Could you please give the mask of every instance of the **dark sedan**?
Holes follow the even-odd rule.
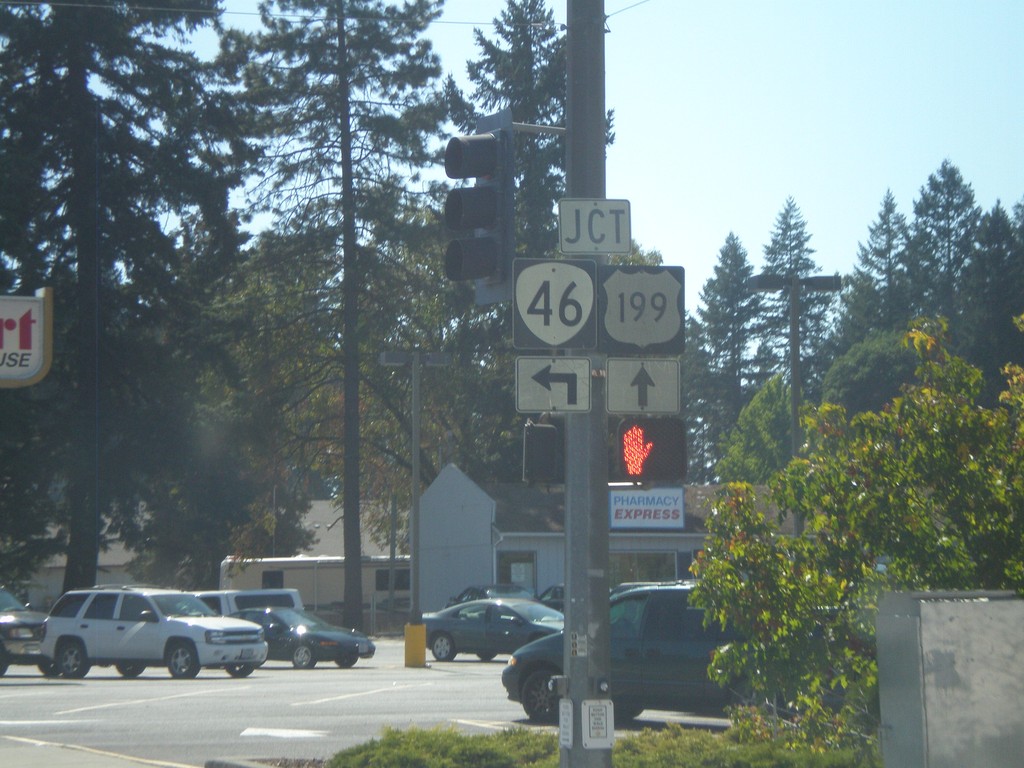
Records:
[[[310,669],[321,661],[331,661],[343,668],[350,668],[360,659],[373,658],[376,649],[374,643],[360,632],[331,625],[308,611],[288,608],[254,608],[236,612],[233,616],[259,624],[263,627],[268,647],[268,660],[289,660],[297,669]]]
[[[477,600],[453,606],[434,613],[424,614],[423,619],[426,629],[428,647],[437,661],[451,661],[460,653],[474,653],[482,660],[489,661],[499,654],[511,653],[527,642],[562,631],[564,618],[562,613],[531,599],[510,598]]]

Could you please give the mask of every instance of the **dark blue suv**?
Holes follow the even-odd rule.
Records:
[[[636,717],[646,708],[686,711],[719,709],[730,701],[730,692],[708,678],[708,665],[714,650],[732,639],[730,633],[703,627],[704,611],[688,604],[694,582],[678,582],[672,584],[644,585],[616,595],[610,600],[611,690],[617,721],[626,721]],[[503,672],[502,681],[511,700],[521,702],[530,721],[555,722],[558,712],[558,698],[549,685],[550,677],[562,674],[563,654],[563,634],[559,633],[527,644],[513,654]]]

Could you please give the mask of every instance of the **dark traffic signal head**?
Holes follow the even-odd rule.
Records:
[[[618,426],[615,438],[616,465],[611,479],[618,481],[647,482],[681,482],[685,479],[687,467],[687,438],[684,422],[677,418],[661,418],[640,417],[623,419]]]
[[[445,202],[444,217],[446,225],[457,236],[447,246],[445,257],[445,274],[451,280],[476,280],[476,303],[484,304],[511,299],[512,288],[512,259],[514,255],[514,187],[515,181],[513,128],[510,111],[505,110],[497,114],[479,118],[475,135],[454,137],[449,140],[445,154],[445,170],[450,179],[476,179],[475,186],[458,188],[450,191]]]
[[[529,483],[564,484],[565,443],[562,431],[556,424],[535,423],[528,421],[524,427],[523,442],[523,480]]]

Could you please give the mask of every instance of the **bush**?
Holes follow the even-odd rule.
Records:
[[[329,763],[329,768],[520,768],[555,768],[559,763],[559,749],[556,737],[551,733],[522,729],[515,729],[487,735],[467,736],[450,729],[400,731],[387,728],[381,738],[337,754]],[[617,740],[613,752],[613,762],[616,768],[676,768],[684,765],[690,768],[880,768],[881,763],[876,755],[858,755],[849,751],[816,752],[806,748],[790,749],[779,743],[741,744],[729,736],[690,730],[671,724],[660,730],[646,729]]]

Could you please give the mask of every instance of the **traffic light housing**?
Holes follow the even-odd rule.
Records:
[[[617,428],[614,442],[615,460],[611,476],[615,481],[645,483],[652,482],[681,482],[685,480],[687,469],[687,437],[684,422],[678,418],[631,417],[621,420]]]
[[[558,484],[564,483],[565,446],[563,432],[557,425],[548,423],[535,423],[529,421],[524,425],[523,440],[523,481],[529,483]]]
[[[515,250],[514,194],[515,188],[514,139],[511,111],[504,110],[496,114],[482,117],[477,121],[477,134],[450,138],[445,151],[445,173],[451,179],[476,179],[475,186],[455,188],[448,193],[444,208],[445,224],[456,237],[448,243],[445,255],[445,275],[453,281],[474,280],[476,284],[476,303],[481,305],[510,300],[512,296],[512,261]]]

